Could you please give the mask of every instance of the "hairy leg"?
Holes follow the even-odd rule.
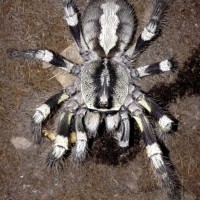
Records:
[[[176,68],[177,67],[177,63],[174,58],[170,59],[169,59],[159,62],[144,66],[139,67],[135,69],[133,67],[131,70],[131,74],[132,78],[140,78],[146,76],[155,75],[153,74],[158,74],[170,71]]]
[[[151,15],[149,20],[147,24],[144,28],[142,32],[134,45],[129,48],[126,53],[126,55],[130,57],[132,59],[141,52],[145,49],[145,47],[149,45],[151,41],[155,39],[159,34],[162,27],[163,21],[164,16],[168,8],[169,0],[152,0],[153,6],[152,14]]]
[[[166,159],[164,159],[162,150],[157,142],[157,140],[150,123],[146,116],[143,113],[142,109],[139,104],[134,104],[134,106],[132,102],[132,106],[129,109],[130,114],[136,121],[140,129],[146,148],[147,155],[149,159],[153,169],[155,175],[161,188],[166,192],[170,200],[179,200],[181,199],[181,195],[179,186],[179,181],[172,167],[172,163],[169,164]]]
[[[11,58],[15,58],[30,59],[38,61],[46,62],[62,69],[73,75],[77,75],[80,73],[81,69],[80,70],[80,65],[78,65],[69,61],[62,56],[57,53],[53,51],[47,50],[30,50],[22,51],[14,50],[10,50],[10,54]]]

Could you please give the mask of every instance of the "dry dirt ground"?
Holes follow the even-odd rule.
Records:
[[[73,41],[63,17],[63,11],[59,0],[0,0],[0,61],[0,130],[0,199],[13,200],[101,200],[113,199],[120,200],[160,200],[164,198],[152,175],[144,150],[143,144],[136,141],[130,149],[120,150],[106,137],[96,139],[88,159],[83,165],[75,165],[67,158],[63,171],[52,172],[45,168],[42,162],[42,155],[51,144],[47,140],[41,147],[32,143],[30,136],[30,124],[34,109],[52,95],[59,91],[62,87],[48,69],[43,69],[42,64],[28,61],[8,60],[7,50],[12,48],[24,50],[29,49],[45,48],[60,52],[71,45]],[[159,101],[162,106],[166,109],[179,121],[177,131],[166,140],[166,144],[171,153],[170,157],[176,168],[181,184],[182,195],[184,199],[189,200],[200,199],[200,89],[200,5],[199,0],[174,0],[167,16],[167,22],[162,34],[156,41],[140,58],[138,65],[148,64],[174,55],[179,60],[179,66],[174,73],[169,73],[151,78],[147,78],[141,83],[141,87]],[[149,0],[130,0],[129,2],[135,5],[136,14],[138,18],[138,35],[143,25]],[[76,1],[82,13],[88,2],[81,0]],[[70,82],[71,78],[65,77]]]

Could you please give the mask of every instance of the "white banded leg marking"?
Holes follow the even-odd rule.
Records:
[[[60,135],[57,135],[54,142],[52,153],[51,153],[54,158],[57,159],[61,158],[65,153],[68,149],[68,142],[69,144],[68,138]]]
[[[100,123],[100,114],[97,112],[93,112],[87,111],[85,118],[85,123],[87,130],[88,128],[89,133],[91,133],[93,137],[95,137]]]
[[[78,111],[76,116],[75,127],[77,135],[77,139],[76,144],[72,151],[73,151],[72,153],[74,161],[79,162],[83,161],[85,159],[87,151],[87,135],[85,131],[84,124],[83,126],[84,121],[85,120],[83,120],[86,113],[86,109],[83,108]]]
[[[66,20],[69,26],[74,26],[78,25],[78,16],[75,10],[71,1],[69,1],[65,3],[65,0],[64,3],[64,8],[66,16]]]
[[[168,117],[165,115],[163,115],[159,120],[159,122],[158,122],[162,129],[167,132],[171,130],[172,128],[173,121]]]
[[[157,175],[160,175],[161,176],[163,180],[168,178],[168,174],[167,167],[164,160],[163,161],[162,152],[160,149],[160,148],[157,143],[152,143],[154,144],[148,145],[147,144],[146,149],[147,155],[156,171]]]
[[[117,11],[119,10],[119,6],[113,2],[107,2],[109,3],[102,4],[101,7],[103,11],[103,15],[100,18],[101,32],[99,37],[100,43],[100,44],[104,50],[106,55],[108,55],[109,51],[116,45],[118,38],[117,34],[116,33],[119,23],[120,22],[117,15]]]
[[[35,114],[33,115],[33,119],[36,124],[38,124],[42,122],[43,120],[47,118],[47,117],[50,113],[50,106],[46,104],[42,104],[41,106],[37,108]]]
[[[162,154],[162,150],[161,152],[160,148],[157,143],[152,143],[154,144],[148,145],[146,147],[147,155],[150,159],[153,155],[159,154]]]
[[[158,121],[159,126],[161,127],[163,131],[168,132],[172,129],[173,120],[171,120],[168,116],[164,114],[163,110],[152,100],[150,98],[146,98],[144,94],[138,90],[136,90],[133,94],[134,97],[138,102],[141,105],[150,113],[155,117]]]
[[[52,61],[54,56],[53,57],[53,53],[47,50],[40,50],[36,51],[35,57],[36,59],[41,60],[45,62],[49,62]]]
[[[165,60],[161,62],[160,61],[159,66],[161,71],[163,72],[170,71],[171,70],[173,66],[171,61],[169,60]]]
[[[148,26],[144,28],[143,33],[142,31],[141,38],[145,41],[150,41],[155,35],[157,26],[155,25],[157,24],[150,24],[152,23],[148,24]]]
[[[120,118],[119,113],[113,115],[109,114],[110,115],[106,116],[105,123],[106,121],[106,127],[108,131],[112,131],[116,130],[119,125]]]
[[[155,102],[152,106],[150,101],[149,103],[145,98],[143,99],[139,101],[138,101],[140,105],[141,105],[147,110],[151,113],[154,114],[155,117],[158,118],[158,123],[162,129],[163,131],[167,132],[171,130],[172,128],[173,120],[171,120],[168,116],[164,115],[164,113],[156,104]]]
[[[83,132],[77,131],[77,137],[76,146],[76,150],[75,155],[76,153],[75,157],[77,158],[81,158],[81,160],[83,156],[85,156],[87,148],[87,137],[85,132]]]
[[[144,66],[137,68],[136,71],[139,77],[142,77],[150,75],[158,74],[164,72],[170,71],[173,67],[172,61],[170,60],[166,60],[159,62]]]

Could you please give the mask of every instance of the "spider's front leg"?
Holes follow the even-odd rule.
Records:
[[[78,11],[75,4],[73,0],[62,0],[65,13],[65,18],[70,29],[72,35],[79,49],[80,53],[82,53],[87,50],[88,50],[86,43],[85,43],[81,29],[81,25],[80,23]]]
[[[179,183],[173,170],[172,169],[172,165],[170,164],[164,159],[162,150],[157,142],[156,138],[150,123],[146,116],[143,113],[142,109],[139,104],[135,103],[137,102],[132,102],[128,107],[130,114],[136,121],[140,129],[146,148],[147,155],[151,163],[157,179],[162,188],[166,191],[168,196],[170,200],[180,200],[181,198]]]
[[[153,75],[162,73],[170,71],[176,68],[177,66],[177,61],[173,58],[162,61],[154,63],[149,65],[139,67],[135,69],[136,68],[131,68],[130,71],[131,75],[133,79],[137,78],[141,78],[141,77]]]
[[[168,0],[152,0],[153,6],[153,10],[150,18],[149,21],[145,27],[137,40],[135,44],[128,49],[125,54],[132,59],[145,49],[145,47],[149,45],[151,41],[155,39],[158,36],[161,29],[163,23],[163,19],[166,12],[168,8]]]
[[[34,138],[35,136],[35,141],[36,143],[40,143],[41,142],[43,137],[42,130],[42,125],[51,113],[56,111],[59,107],[73,95],[77,92],[77,89],[75,85],[71,85],[66,88],[66,89],[61,91],[61,92],[56,94],[51,97],[40,106],[37,108],[32,118],[32,131]]]
[[[81,66],[71,62],[72,61],[69,61],[59,54],[53,51],[49,50],[43,50],[39,49],[41,50],[25,50],[27,51],[10,50],[9,53],[11,58],[17,58],[28,59],[45,62],[60,68],[63,70],[64,70],[71,74],[76,76],[79,75],[79,74],[81,70]]]

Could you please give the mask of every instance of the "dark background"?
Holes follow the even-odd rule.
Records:
[[[71,163],[70,159],[66,160],[63,171],[51,172],[44,168],[42,155],[51,144],[47,140],[41,147],[32,144],[30,136],[30,121],[35,109],[49,97],[59,91],[62,87],[53,76],[48,69],[42,69],[42,64],[24,61],[9,60],[6,51],[11,48],[22,49],[30,49],[45,48],[60,52],[71,45],[73,41],[65,22],[63,10],[60,1],[50,0],[37,0],[33,1],[19,0],[0,0],[0,111],[0,199],[24,200],[28,199],[35,200],[65,200],[105,200],[109,199],[126,200],[132,199],[151,200],[160,200],[164,199],[162,192],[157,186],[148,163],[142,142],[140,143],[135,154],[128,157],[128,162],[116,164],[110,164],[109,160],[113,153],[106,153],[106,145],[98,144],[103,142],[98,139],[95,146],[103,146],[100,158],[90,157],[84,165],[76,165]],[[166,143],[171,153],[171,159],[175,166],[180,179],[182,194],[186,200],[200,199],[200,92],[200,11],[200,4],[198,0],[174,0],[167,16],[167,21],[161,36],[143,54],[137,64],[143,65],[158,61],[175,56],[179,62],[179,66],[175,72],[149,78],[145,78],[141,85],[143,89],[156,99],[180,122],[176,134],[167,138]],[[149,0],[131,0],[129,2],[135,5],[135,9],[138,20],[137,36],[141,31],[148,14]],[[88,1],[78,0],[77,4],[82,13]],[[132,151],[127,150],[127,155]],[[66,76],[67,81],[71,79]]]

